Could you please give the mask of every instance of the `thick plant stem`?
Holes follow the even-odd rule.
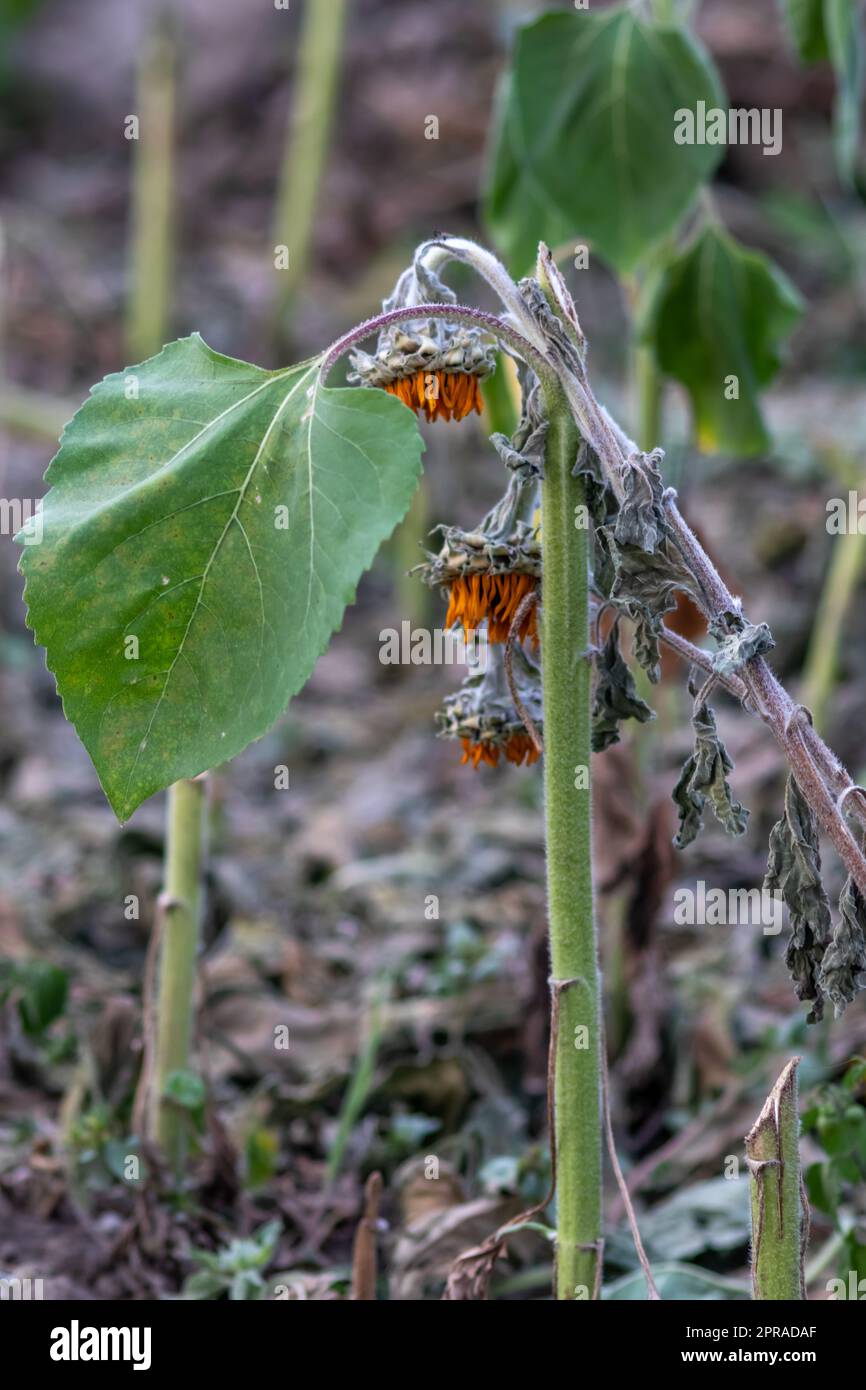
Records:
[[[756,1300],[801,1300],[805,1298],[803,1266],[807,1229],[804,1219],[806,1211],[799,1157],[799,1121],[796,1071],[800,1058],[794,1058],[786,1066],[769,1095],[757,1120],[745,1141],[749,1169],[752,1221],[752,1275],[753,1295]]]
[[[589,536],[583,482],[572,475],[579,439],[565,399],[555,385],[547,388],[549,423],[542,490],[543,597],[542,650],[545,755],[544,760],[548,902],[552,989],[559,994],[559,1024],[556,1057],[555,1128],[557,1199],[556,1295],[560,1300],[597,1297],[601,1274],[601,1195],[602,1149],[600,994],[593,901],[591,851],[589,593],[588,580]]]
[[[178,782],[169,787],[167,807],[165,888],[160,900],[161,944],[156,1018],[155,1063],[151,1097],[150,1131],[176,1171],[183,1165],[186,1147],[187,1121],[181,1109],[166,1097],[166,1088],[173,1073],[188,1069],[193,1028],[195,974],[202,906],[202,879],[207,788],[206,776]]]

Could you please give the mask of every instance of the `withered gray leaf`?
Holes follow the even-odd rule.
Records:
[[[621,471],[624,493],[615,524],[614,535],[618,544],[634,546],[650,554],[656,550],[664,532],[664,520],[661,502],[663,490],[663,480],[658,466],[663,456],[662,450],[655,450],[650,454],[639,453],[631,456],[622,466]]]
[[[734,675],[746,661],[758,655],[763,655],[776,645],[767,623],[755,625],[744,623],[738,631],[729,634],[722,639],[712,661],[713,669],[723,675]]]
[[[839,1018],[858,992],[866,988],[866,901],[850,875],[844,885],[839,902],[840,918],[821,962],[818,982],[821,990],[833,1003],[835,1016]]]
[[[658,682],[661,674],[660,653],[660,635],[662,623],[661,616],[636,603],[629,603],[624,605],[626,611],[634,623],[634,652],[638,662],[653,684]]]
[[[819,973],[830,935],[831,919],[829,904],[821,879],[821,862],[816,819],[794,776],[789,774],[785,794],[785,812],[770,834],[768,865],[763,887],[768,892],[780,891],[790,914],[791,934],[786,951],[786,961],[799,1000],[815,1002],[807,1020],[816,1023],[823,1015],[823,1003],[819,981]]]
[[[504,465],[514,472],[522,476],[535,477],[540,476],[541,470],[537,462],[530,459],[527,454],[518,450],[507,436],[499,432],[495,432],[489,436],[490,441]]]
[[[739,835],[745,832],[749,813],[741,804],[733,800],[727,776],[733,769],[733,765],[719,736],[712,710],[704,702],[694,714],[692,721],[696,736],[694,753],[687,759],[672,795],[679,810],[680,827],[673,843],[681,850],[691,843],[702,829],[705,805],[709,801],[718,820],[730,834]]]
[[[572,472],[572,476],[581,478],[585,486],[586,501],[590,517],[595,527],[603,527],[615,518],[617,510],[617,501],[612,489],[604,476],[597,454],[585,440],[581,440]]]
[[[421,296],[421,303],[456,303],[456,292],[444,282],[428,262],[423,254],[416,254],[411,271]],[[384,301],[384,307],[388,308],[393,307],[388,301]]]
[[[585,502],[592,525],[592,582],[595,593],[604,598],[608,598],[615,579],[615,572],[605,537],[605,528],[616,517],[617,505],[614,493],[602,475],[597,454],[582,440],[572,474],[583,482]]]
[[[600,546],[607,550],[608,574],[612,568],[613,577],[609,590],[609,598],[624,610],[636,625],[635,642],[635,656],[654,684],[660,677],[659,641],[663,616],[675,608],[677,592],[683,591],[696,598],[693,580],[682,564],[674,547],[665,539],[661,540],[656,550],[650,553],[635,545],[619,543],[616,538],[616,527],[606,526],[597,533]]]
[[[634,649],[636,659],[654,684],[660,677],[659,641],[664,613],[674,610],[679,590],[696,597],[693,580],[672,543],[665,538],[662,509],[663,481],[657,465],[662,455],[658,450],[648,455],[633,455],[622,468],[625,497],[621,504],[601,476],[593,451],[581,448],[574,471],[584,482],[588,507],[594,526],[593,586],[600,595],[616,603],[635,624]]]
[[[618,621],[615,621],[594,663],[597,675],[592,708],[592,751],[600,752],[620,740],[619,721],[632,717],[640,722],[647,722],[655,717],[653,710],[639,697],[631,671],[621,655],[619,647]]]

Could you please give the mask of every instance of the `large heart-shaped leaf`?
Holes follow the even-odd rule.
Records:
[[[274,373],[215,353],[196,335],[168,345],[157,357],[99,383],[63,434],[60,450],[48,469],[41,544],[28,544],[22,558],[29,623],[46,652],[68,715],[91,756],[106,794],[121,820],[149,795],[179,778],[193,776],[239,752],[267,730],[308,677],[381,543],[405,514],[417,482],[423,446],[413,413],[386,392],[321,386],[318,359]]]
[[[800,296],[782,271],[764,255],[741,247],[718,226],[709,224],[683,252],[671,258],[661,275],[644,330],[645,340],[653,345],[661,370],[683,383],[691,399],[698,445],[707,452],[722,450],[739,455],[759,453],[770,444],[760,407],[759,392],[773,377],[779,365],[779,345],[803,313]]]
[[[638,17],[631,9],[617,8],[598,13],[588,11],[547,14],[518,32],[511,69],[500,97],[486,203],[487,220],[502,249],[519,272],[531,267],[539,239],[557,246],[569,234],[588,239],[606,261],[619,271],[631,270],[653,243],[673,227],[722,157],[719,145],[675,143],[677,111],[727,105],[715,69],[703,49],[682,29],[655,25]]]

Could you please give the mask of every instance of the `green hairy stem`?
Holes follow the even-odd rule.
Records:
[[[801,1300],[805,1298],[803,1260],[808,1232],[808,1221],[800,1167],[797,1069],[800,1059],[795,1057],[788,1063],[771,1091],[759,1116],[745,1141],[749,1169],[752,1221],[752,1275],[753,1295],[756,1300]]]
[[[601,1274],[602,1119],[600,1083],[600,989],[593,897],[591,852],[590,723],[591,667],[589,656],[589,527],[575,525],[584,515],[584,483],[573,475],[579,437],[563,394],[553,385],[546,391],[549,417],[542,499],[543,583],[542,652],[545,757],[544,766],[548,901],[554,1022],[558,1019],[555,1082],[555,1153],[557,1169],[557,1210],[556,1293],[559,1300],[597,1297]]]

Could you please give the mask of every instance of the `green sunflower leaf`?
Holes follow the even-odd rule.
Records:
[[[854,184],[859,154],[862,94],[866,67],[866,49],[861,0],[784,0],[784,11],[791,36],[801,62],[808,64],[829,60],[834,68],[836,80],[836,97],[834,115],[834,145],[840,178],[849,185]]]
[[[418,479],[423,445],[412,412],[384,392],[321,386],[318,358],[276,373],[217,354],[195,335],[171,344],[149,361],[103,380],[67,427],[46,477],[51,486],[43,505],[41,543],[26,545],[22,559],[29,624],[45,650],[67,713],[94,762],[101,784],[118,817],[125,820],[148,795],[228,759],[265,733],[309,676],[380,544],[406,512]]]
[[[760,392],[772,379],[780,363],[779,347],[803,313],[801,297],[782,271],[763,255],[743,248],[716,225],[707,225],[685,250],[671,258],[661,275],[643,330],[644,339],[653,346],[660,368],[685,386],[691,399],[698,445],[707,452],[723,451],[739,455],[761,453],[771,443],[761,411]]]
[[[673,228],[721,159],[722,147],[708,144],[677,144],[675,138],[677,111],[695,110],[700,100],[710,107],[727,106],[716,70],[702,47],[683,29],[656,25],[637,16],[631,8],[617,7],[599,12],[550,13],[518,30],[512,63],[499,96],[487,184],[486,213],[488,225],[515,269],[522,274],[534,263],[539,239],[555,247],[571,236],[585,238],[605,261],[620,272],[632,270],[652,245]]]
[[[812,63],[830,58],[824,15],[824,0],[782,0],[782,7],[790,34],[800,60],[804,63]]]

